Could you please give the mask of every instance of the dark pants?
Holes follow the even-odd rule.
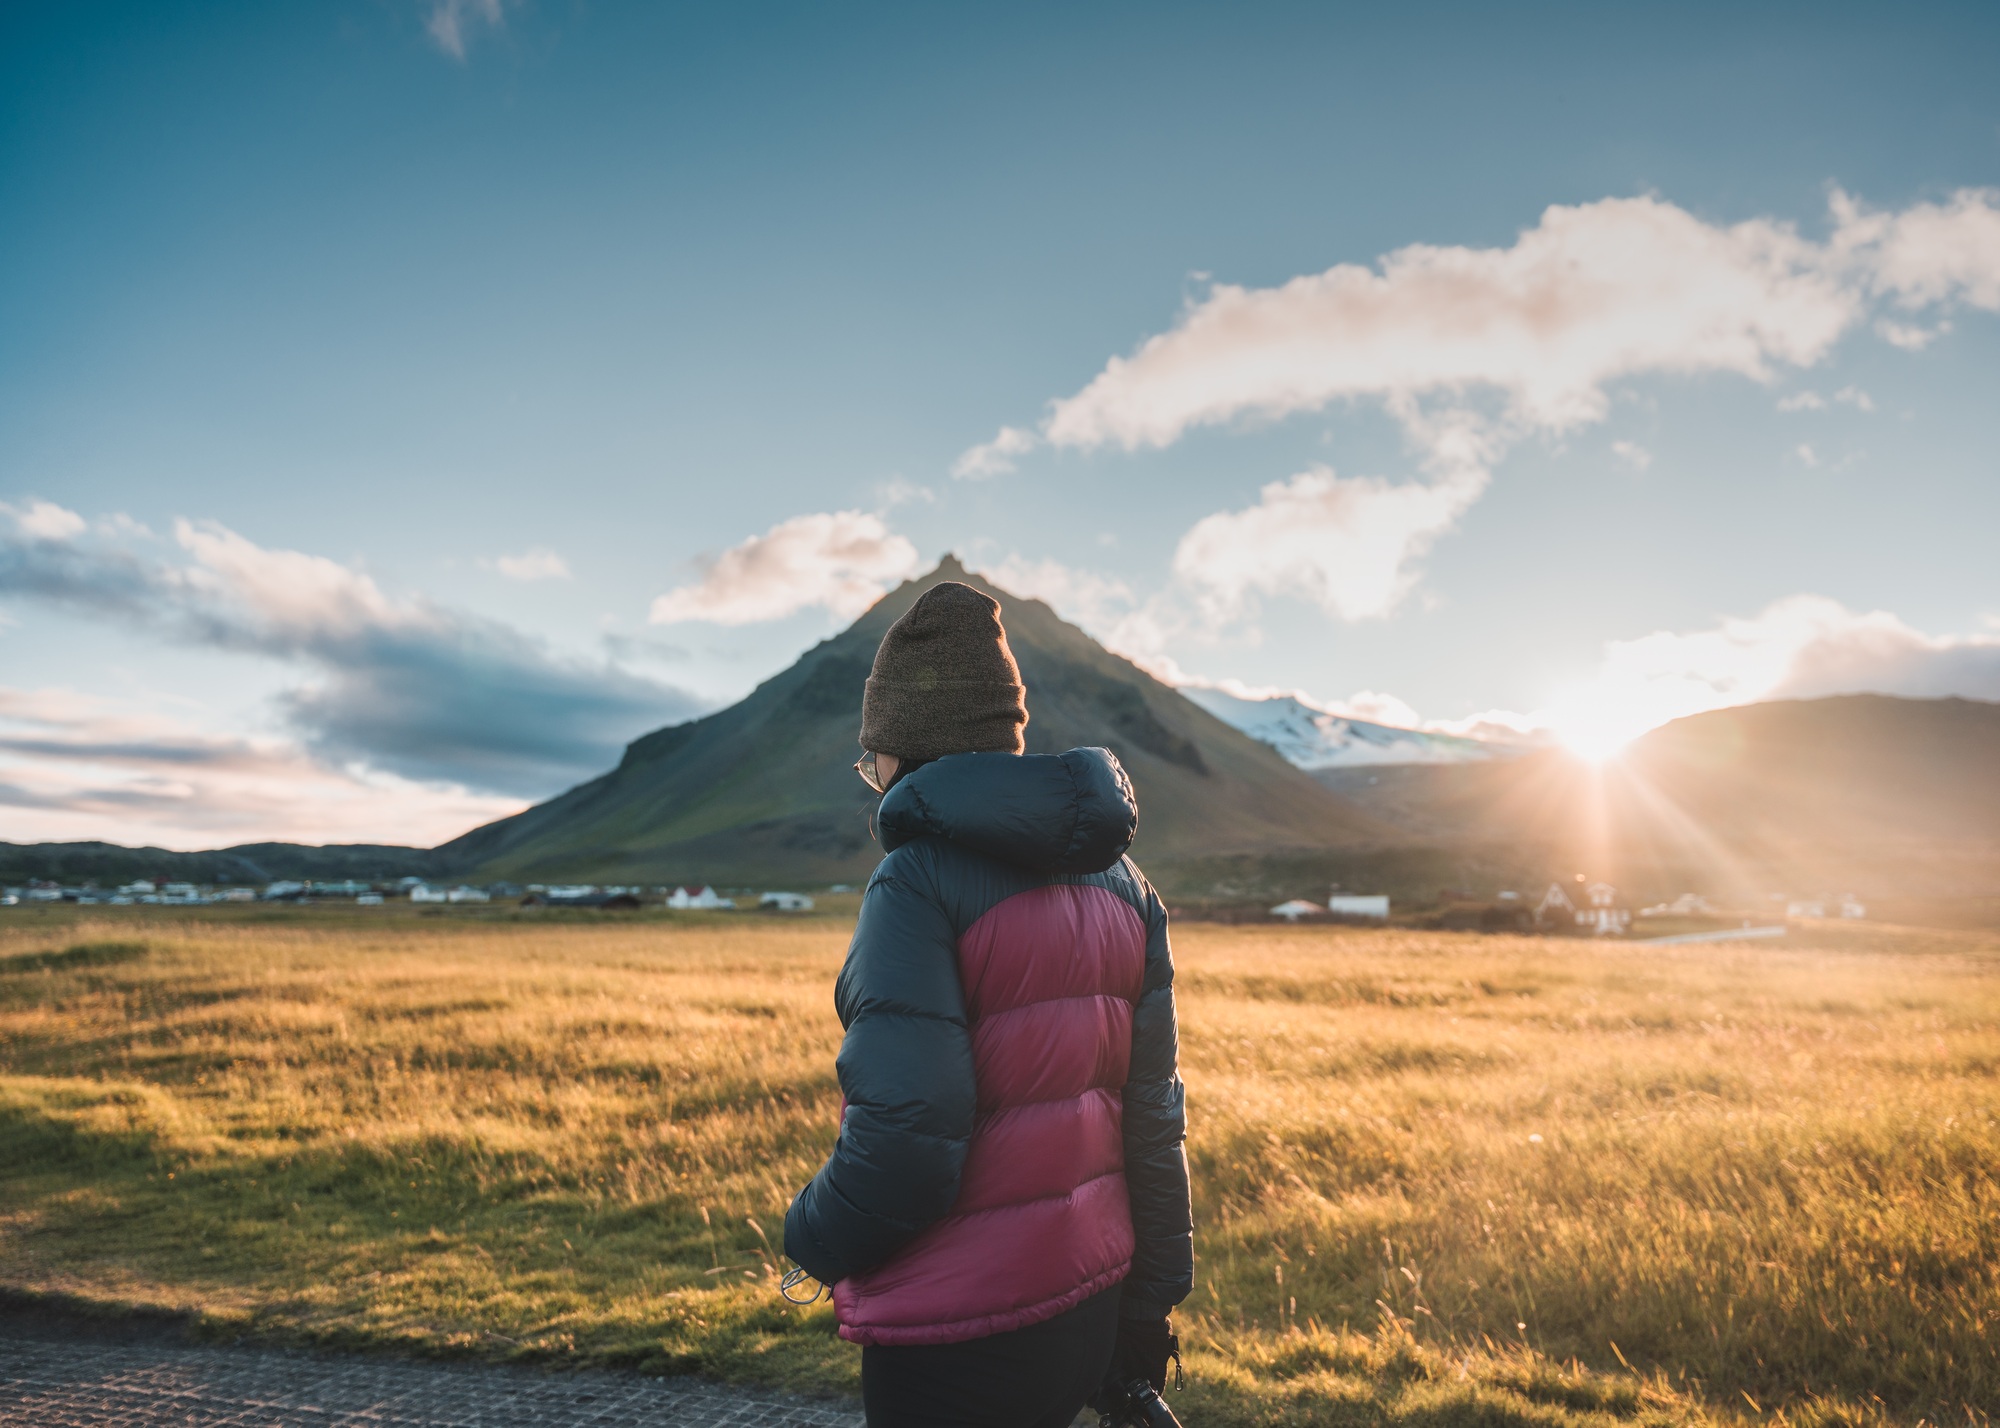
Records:
[[[1114,1287],[1051,1319],[1023,1329],[953,1344],[863,1347],[862,1390],[868,1428],[1066,1428],[1107,1374],[1117,1335],[1120,1290]]]

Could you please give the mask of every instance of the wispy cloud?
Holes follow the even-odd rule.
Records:
[[[2000,189],[1963,189],[1941,203],[1921,203],[1896,213],[1874,210],[1845,192],[1835,191],[1830,202],[1837,226],[1830,248],[1876,293],[1889,296],[1906,309],[1956,302],[1990,311],[2000,311]]]
[[[431,40],[442,52],[462,62],[466,57],[469,40],[481,27],[503,29],[505,21],[505,0],[424,0],[426,12],[425,29]]]
[[[83,533],[88,525],[81,515],[49,501],[34,499],[23,508],[0,502],[0,515],[11,518],[19,534],[26,539],[41,541],[64,541]]]
[[[366,575],[322,556],[265,548],[216,523],[176,522],[174,538],[182,559],[160,558],[108,537],[36,538],[15,517],[13,535],[0,537],[0,595],[34,599],[122,624],[155,630],[166,639],[292,663],[308,677],[282,697],[283,713],[313,753],[334,764],[351,762],[409,779],[439,781],[497,793],[539,797],[613,763],[624,742],[648,728],[698,711],[691,696],[610,665],[565,658],[509,626],[414,597],[392,598]]]
[[[951,469],[951,476],[961,480],[977,480],[1014,470],[1014,459],[1034,449],[1038,442],[1032,431],[1004,425],[991,441],[969,449],[958,458]]]
[[[1617,440],[1612,443],[1611,450],[1618,459],[1638,471],[1643,471],[1649,468],[1653,459],[1652,453],[1644,447],[1629,440]]]
[[[1486,474],[1476,467],[1435,483],[1393,482],[1375,477],[1342,478],[1323,466],[1265,486],[1256,505],[1204,517],[1181,538],[1173,557],[1173,570],[1224,615],[1239,614],[1249,593],[1296,596],[1348,621],[1379,617],[1389,614],[1416,579],[1416,560],[1484,491]]]
[[[428,845],[520,808],[520,800],[487,796],[353,767],[332,767],[285,740],[219,736],[144,708],[58,689],[23,690],[0,687],[0,800],[11,837],[23,840],[94,838],[113,830],[127,840],[187,849],[244,841],[389,841]]]
[[[796,516],[705,561],[703,578],[656,597],[649,616],[654,623],[668,624],[700,620],[726,625],[740,625],[778,619],[818,605],[843,618],[860,614],[892,584],[915,572],[920,559],[910,540],[889,530],[879,515],[854,510]]]
[[[1780,412],[1791,413],[1829,410],[1829,400],[1816,391],[1807,389],[1783,397],[1776,404]],[[1862,413],[1872,413],[1876,406],[1869,393],[1857,386],[1849,385],[1837,390],[1831,399],[1832,403],[1850,406]]]
[[[537,547],[520,553],[495,557],[489,564],[500,573],[512,580],[527,582],[551,579],[571,579],[572,572],[564,559],[558,553]]]
[[[985,566],[980,573],[1001,589],[1015,595],[1043,601],[1065,617],[1092,631],[1111,628],[1128,615],[1138,601],[1129,584],[1114,577],[1067,565],[1050,557],[1032,560],[1011,553],[996,563]]]

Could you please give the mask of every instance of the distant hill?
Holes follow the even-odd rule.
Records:
[[[256,843],[215,850],[177,851],[149,847],[131,848],[100,841],[28,844],[0,843],[0,885],[22,885],[38,879],[68,884],[111,886],[141,879],[217,884],[257,885],[280,879],[359,880],[446,876],[453,870],[431,849],[387,845],[301,845],[282,843]]]
[[[1295,697],[1244,698],[1219,689],[1184,687],[1180,693],[1237,729],[1271,746],[1295,766],[1311,772],[1329,768],[1413,764],[1459,763],[1515,756],[1526,748],[1355,719],[1311,707]]]
[[[1136,856],[1163,875],[1184,864],[1197,879],[1220,858],[1255,859],[1274,854],[1374,849],[1402,841],[1395,829],[1372,819],[1279,756],[1103,647],[1042,604],[993,587],[948,556],[936,569],[888,594],[843,633],[821,643],[731,708],[634,740],[617,769],[532,809],[472,831],[436,851],[476,876],[650,883],[698,879],[730,884],[861,880],[880,856],[868,828],[874,800],[853,772],[862,688],[882,633],[926,589],[943,580],[962,580],[997,598],[1028,692],[1030,753],[1101,743],[1117,752],[1135,781],[1141,813]]]
[[[1649,733],[1601,770],[1558,750],[1507,761],[1449,766],[1323,770],[1319,779],[1412,841],[1465,849],[1514,847],[1525,865],[1573,867],[1629,885],[1645,897],[1689,888],[1740,897],[1853,890],[1870,899],[2000,896],[2000,704],[1953,698],[1929,700],[1856,695],[1740,706],[1681,719]]]

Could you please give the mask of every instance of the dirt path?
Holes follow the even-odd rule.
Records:
[[[0,1424],[10,1428],[221,1428],[278,1428],[580,1428],[589,1425],[673,1428],[862,1428],[863,1417],[853,1402],[816,1400],[768,1391],[728,1388],[694,1379],[663,1379],[604,1372],[553,1373],[505,1366],[414,1363],[164,1341],[160,1336],[88,1333],[61,1322],[38,1324],[0,1321]]]

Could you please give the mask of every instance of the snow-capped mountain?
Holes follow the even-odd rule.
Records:
[[[1276,749],[1287,761],[1304,770],[1376,765],[1461,763],[1510,756],[1520,750],[1488,741],[1366,722],[1316,709],[1289,695],[1249,700],[1214,688],[1182,687],[1179,692],[1227,723]]]

